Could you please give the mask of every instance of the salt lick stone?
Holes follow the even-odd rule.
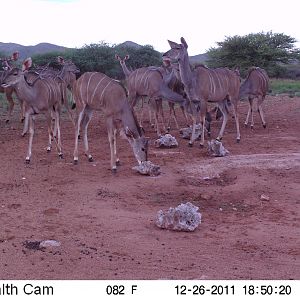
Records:
[[[192,126],[190,127],[188,127],[180,129],[181,137],[184,139],[190,139],[192,132]],[[202,131],[202,127],[201,124],[197,124],[195,128],[195,130],[196,140],[200,138],[201,136]]]
[[[175,137],[174,137],[170,134],[166,134],[162,136],[159,139],[155,140],[155,142],[154,143],[157,148],[161,147],[170,148],[178,147],[178,143]]]
[[[143,175],[157,176],[161,174],[160,166],[154,164],[150,161],[144,161],[138,166],[133,167],[132,169],[138,172]]]
[[[225,156],[230,153],[229,152],[223,145],[220,141],[216,140],[210,140],[212,141],[208,141],[208,151],[209,155],[217,157],[221,157]]]
[[[201,214],[197,211],[200,209],[189,202],[179,205],[175,208],[170,208],[165,212],[161,210],[158,213],[156,219],[156,225],[161,228],[173,230],[178,231],[194,231],[198,226],[201,222]]]

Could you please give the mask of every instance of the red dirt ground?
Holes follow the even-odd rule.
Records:
[[[33,157],[29,166],[24,163],[29,137],[21,138],[22,124],[18,122],[19,115],[16,111],[10,124],[5,124],[5,110],[1,108],[0,135],[1,164],[0,186],[0,279],[258,279],[300,279],[299,218],[300,190],[300,99],[283,96],[274,97],[268,96],[264,104],[267,126],[266,130],[261,126],[256,112],[256,125],[254,130],[243,127],[247,109],[246,101],[240,104],[241,144],[235,143],[235,128],[233,120],[229,120],[223,143],[230,152],[229,156],[221,158],[212,158],[207,155],[207,150],[199,148],[197,142],[192,149],[187,146],[187,140],[182,140],[176,129],[171,132],[179,142],[179,147],[172,149],[158,149],[151,145],[149,159],[162,167],[162,174],[157,177],[149,177],[136,174],[131,168],[136,165],[131,148],[126,140],[119,139],[121,165],[116,176],[110,172],[108,141],[103,119],[95,114],[89,130],[90,145],[95,161],[90,164],[82,154],[78,166],[72,165],[73,141],[73,129],[70,121],[63,115],[62,134],[65,159],[59,160],[54,149],[50,154],[46,154],[47,132],[43,115],[37,118],[36,133],[33,144]],[[177,232],[160,229],[155,224],[156,213],[189,201],[199,207],[203,221],[194,232]],[[38,249],[29,243],[51,239],[59,241],[62,246]],[[147,134],[153,141],[156,137],[153,129],[146,123]],[[212,137],[216,137],[221,123],[214,121]],[[269,201],[260,199],[262,194],[269,196]]]

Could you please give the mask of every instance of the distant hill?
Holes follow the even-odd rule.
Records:
[[[130,41],[126,41],[120,44],[117,45],[119,46],[135,48],[137,49],[142,47],[142,46],[134,42]]]
[[[205,64],[207,62],[209,57],[208,54],[204,53],[205,54],[194,55],[196,56],[191,56],[189,57],[190,61],[190,62],[192,65],[201,64]]]
[[[0,51],[1,53],[5,53],[7,55],[11,55],[14,51],[19,51],[20,56],[20,60],[22,60],[35,54],[42,54],[50,52],[62,52],[69,48],[48,43],[40,43],[36,45],[32,46],[24,46],[19,44],[13,43],[4,43],[0,42]]]

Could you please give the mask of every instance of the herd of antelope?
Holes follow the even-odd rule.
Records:
[[[163,54],[163,63],[161,67],[143,67],[132,71],[127,68],[126,64],[127,56],[123,59],[116,55],[125,74],[126,88],[118,81],[98,72],[85,72],[76,80],[76,74],[80,72],[73,62],[65,61],[62,57],[58,57],[58,61],[61,66],[61,71],[48,67],[32,67],[31,57],[22,62],[22,68],[12,67],[11,62],[18,59],[18,52],[14,53],[12,57],[0,59],[3,69],[0,73],[0,92],[5,93],[9,103],[7,123],[11,116],[14,104],[12,96],[13,91],[20,102],[22,115],[20,119],[24,120],[23,136],[29,131],[29,143],[26,158],[27,164],[31,160],[34,129],[35,115],[41,113],[46,116],[49,140],[47,151],[51,151],[52,141],[56,144],[59,157],[63,157],[60,128],[60,115],[62,106],[64,106],[74,125],[75,144],[74,149],[74,163],[78,164],[78,142],[80,131],[82,134],[85,154],[89,161],[94,161],[89,150],[87,132],[93,111],[101,111],[105,116],[111,155],[111,169],[115,172],[120,161],[117,153],[116,138],[118,130],[128,139],[136,159],[140,163],[147,161],[148,145],[148,140],[144,135],[142,117],[137,121],[134,110],[138,100],[147,98],[149,106],[155,114],[155,123],[157,135],[161,135],[158,117],[162,116],[163,132],[170,130],[170,121],[173,116],[177,129],[179,126],[174,107],[175,103],[180,106],[187,125],[192,121],[192,133],[189,143],[191,147],[196,139],[195,129],[198,121],[202,126],[200,146],[204,146],[205,130],[210,131],[207,121],[211,119],[207,103],[215,103],[223,118],[217,141],[222,139],[228,118],[229,108],[232,107],[236,128],[236,141],[240,141],[240,134],[238,112],[238,104],[240,99],[248,97],[249,107],[245,125],[251,120],[251,129],[254,125],[253,116],[253,99],[258,98],[258,110],[263,126],[267,127],[262,108],[262,104],[268,90],[269,79],[266,71],[258,67],[251,68],[248,72],[247,78],[241,83],[239,71],[226,68],[211,69],[202,65],[192,68],[189,61],[188,46],[183,37],[180,43],[168,41],[171,49]],[[170,116],[166,129],[163,111],[163,100],[169,104]],[[76,108],[76,113],[74,114],[67,99],[67,90],[71,91]]]

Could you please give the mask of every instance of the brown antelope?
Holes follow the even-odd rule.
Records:
[[[14,101],[12,95],[14,93],[14,89],[11,87],[7,87],[5,88],[1,86],[3,80],[8,72],[8,71],[12,69],[12,67],[10,64],[11,61],[15,61],[18,60],[19,56],[19,52],[14,52],[10,58],[0,58],[0,62],[1,62],[4,69],[0,71],[0,93],[5,93],[6,98],[8,102],[8,114],[6,118],[6,123],[8,123],[11,117],[13,111],[14,105]],[[24,118],[24,106],[23,101],[19,99],[21,110],[21,122],[23,122]]]
[[[75,134],[74,164],[78,163],[78,137],[81,124],[83,131],[83,140],[85,149],[85,153],[89,161],[94,161],[89,151],[87,133],[88,126],[92,116],[93,111],[102,111],[106,119],[111,156],[111,168],[114,173],[119,163],[119,159],[117,155],[116,136],[118,128],[123,131],[131,146],[138,162],[140,163],[147,160],[148,140],[144,137],[143,132],[139,126],[127,99],[126,92],[119,82],[101,73],[95,72],[86,72],[75,82],[73,90],[77,113],[77,118]]]
[[[162,99],[155,99],[149,98],[148,101],[149,114],[149,118],[151,126],[156,128],[157,135],[159,136],[161,135],[159,125],[159,114],[161,117],[163,126],[163,130],[166,131],[165,124],[165,120],[162,103]],[[122,69],[125,76],[126,82],[128,81],[132,71],[129,70],[126,64],[126,60],[128,60],[130,56],[126,55],[123,59],[118,55],[116,53],[115,57],[120,63]],[[142,129],[143,127],[144,103],[147,97],[141,96],[141,111],[139,117],[139,124]],[[154,116],[155,124],[152,124],[152,112],[154,112]]]
[[[54,69],[49,67],[48,65],[44,66],[39,66],[35,67],[31,70],[30,74],[32,78],[30,79],[28,78],[29,74],[27,74],[27,79],[32,82],[40,78],[47,78],[51,77],[55,79],[57,83],[61,85],[64,95],[63,100],[66,100],[63,104],[74,126],[75,124],[74,117],[72,113],[71,108],[67,100],[67,89],[72,93],[73,86],[76,80],[76,74],[80,72],[76,65],[70,60],[64,60],[64,58],[60,56],[57,57],[57,62],[62,66],[61,70]]]
[[[155,116],[156,130],[159,137],[161,134],[158,124],[158,115],[161,114],[163,121],[164,131],[165,129],[165,124],[162,106],[162,99],[167,100],[170,102],[183,104],[185,100],[182,96],[172,91],[165,82],[164,79],[165,72],[162,68],[154,67],[145,67],[137,69],[133,71],[129,71],[125,64],[125,60],[119,60],[124,72],[126,79],[129,96],[129,101],[133,107],[136,105],[138,98],[148,96],[151,107],[154,108]]]
[[[239,123],[237,111],[237,106],[239,99],[239,92],[240,82],[239,75],[234,71],[232,71],[227,68],[210,69],[201,65],[192,70],[190,66],[188,52],[187,50],[188,46],[184,38],[181,38],[181,44],[170,41],[168,41],[171,49],[162,56],[171,60],[171,62],[177,62],[179,67],[179,72],[181,81],[184,85],[185,92],[189,101],[187,109],[191,114],[193,121],[193,127],[191,139],[188,145],[192,145],[195,139],[196,119],[199,109],[200,111],[200,119],[202,123],[202,130],[200,146],[204,146],[204,140],[205,122],[207,110],[207,102],[213,102],[217,103],[223,114],[223,121],[221,129],[216,139],[221,140],[223,136],[228,117],[225,107],[226,99],[230,100],[233,105],[237,132],[237,142],[240,142],[240,136]]]
[[[29,144],[26,159],[26,163],[29,163],[32,155],[32,144],[34,133],[34,120],[33,115],[41,113],[45,114],[48,127],[49,143],[46,151],[50,151],[51,147],[51,142],[54,137],[52,128],[51,127],[51,113],[55,113],[55,125],[57,129],[57,141],[55,137],[55,140],[59,156],[62,157],[62,153],[59,117],[60,113],[60,109],[64,94],[63,94],[61,86],[57,83],[55,79],[51,77],[43,78],[38,78],[31,84],[27,81],[26,76],[29,72],[28,70],[33,63],[30,57],[23,62],[22,69],[14,68],[9,71],[3,82],[2,87],[12,86],[14,88],[18,98],[24,100],[26,109],[25,116],[26,116],[25,121],[29,122]]]
[[[257,97],[257,106],[258,110],[262,123],[263,127],[266,128],[266,124],[262,108],[262,104],[268,91],[269,87],[269,78],[267,73],[264,69],[257,67],[253,67],[248,70],[247,76],[245,80],[241,85],[239,96],[240,99],[247,97],[249,101],[249,107],[246,119],[244,123],[246,127],[248,124],[249,118],[251,115],[251,130],[254,126],[253,111],[253,100]]]

